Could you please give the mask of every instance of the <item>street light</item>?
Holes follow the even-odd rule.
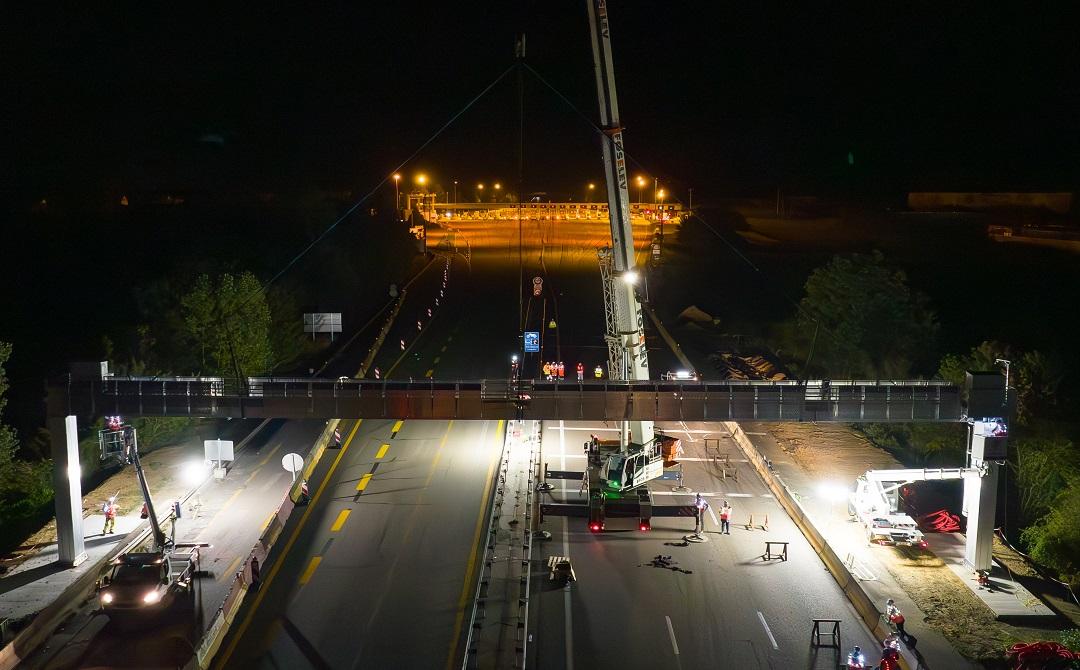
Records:
[[[422,173],[417,175],[416,182],[419,186],[424,187],[427,182],[427,176]]]
[[[482,202],[482,198],[484,187],[484,183],[478,183],[477,188],[477,202]]]
[[[457,191],[458,181],[454,179],[453,183],[454,187],[454,201],[456,204],[457,200]]]
[[[636,284],[639,278],[639,276],[636,270],[627,270],[621,275],[621,279],[626,283],[630,285]]]
[[[587,187],[588,189],[586,202],[591,202],[591,198],[592,192],[595,188],[595,184],[593,183],[588,183]]]
[[[640,175],[635,179],[639,189],[639,205],[641,205],[643,200],[643,188],[646,182],[644,176]]]
[[[394,182],[395,190],[395,210],[400,209],[399,188],[399,183],[401,179],[401,174],[395,173],[392,177]]]
[[[493,184],[494,191],[500,191],[501,189],[501,185],[498,181]],[[494,197],[494,201],[498,202],[499,196],[500,194],[496,193]]]
[[[664,235],[664,221],[665,217],[663,212],[662,203],[665,196],[665,191],[661,188],[657,193],[658,202],[657,213],[660,223],[660,236],[662,241]]]

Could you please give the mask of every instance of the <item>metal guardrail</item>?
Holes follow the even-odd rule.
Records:
[[[935,421],[946,422],[964,420],[960,387],[943,381],[928,380],[640,381],[553,382],[530,380],[513,383],[507,380],[428,380],[416,381],[254,377],[241,380],[221,378],[108,377],[101,379],[69,379],[63,389],[68,413],[86,415],[313,418],[476,419],[655,420],[877,422]]]

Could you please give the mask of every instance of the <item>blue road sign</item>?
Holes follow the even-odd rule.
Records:
[[[526,331],[524,334],[524,351],[527,353],[539,353],[540,347],[539,332],[533,331]]]

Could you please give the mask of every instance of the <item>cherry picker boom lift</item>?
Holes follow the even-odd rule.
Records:
[[[172,523],[170,536],[165,535],[156,515],[151,494],[139,456],[137,432],[133,426],[122,424],[119,417],[108,417],[105,429],[98,433],[102,459],[118,458],[134,465],[150,526],[150,546],[147,551],[129,551],[118,556],[98,584],[98,597],[103,611],[112,617],[137,621],[148,615],[160,612],[187,595],[189,608],[193,603],[193,582],[198,570],[200,548],[208,545],[201,543],[176,544],[175,539],[175,524],[179,514],[179,502],[174,507],[169,519]]]

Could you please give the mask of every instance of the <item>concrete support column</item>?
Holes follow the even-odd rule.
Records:
[[[967,517],[967,529],[965,551],[965,564],[975,570],[990,570],[992,562],[992,545],[997,503],[998,476],[1000,467],[996,462],[982,462],[972,459],[971,467],[986,466],[986,475],[981,477],[964,477],[964,512]]]
[[[86,559],[83,526],[81,476],[76,416],[70,415],[64,417],[49,417],[48,422],[51,439],[51,449],[54,465],[53,478],[58,540],[58,559],[60,563],[69,567],[74,567]]]

